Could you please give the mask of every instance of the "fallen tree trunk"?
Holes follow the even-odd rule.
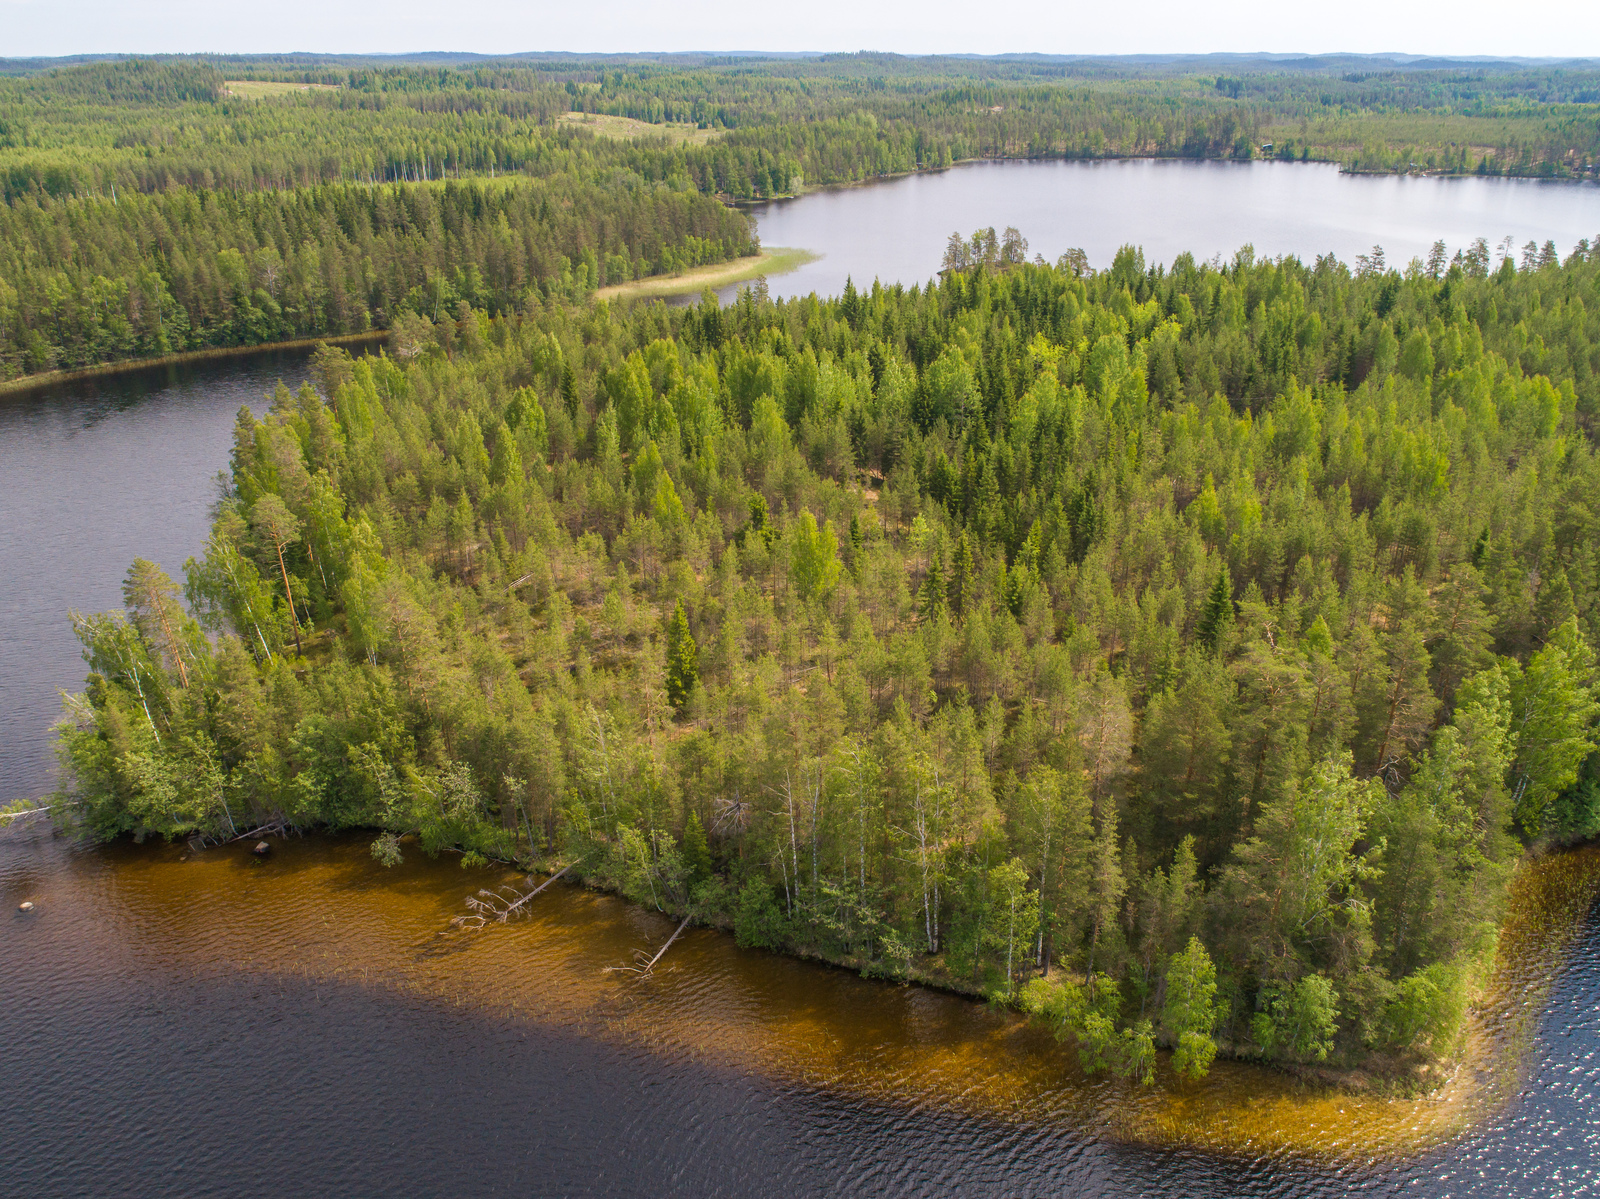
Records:
[[[643,973],[649,973],[653,967],[663,956],[690,922],[691,917],[686,916],[672,935],[668,940],[644,968]]]
[[[615,972],[628,971],[644,976],[651,974],[654,967],[661,959],[691,921],[692,916],[686,916],[666,942],[648,961],[644,961],[644,951],[635,951],[636,960],[641,961],[642,965],[607,967],[606,972]]]
[[[569,864],[550,876],[546,881],[528,893],[512,899],[501,893],[504,889],[492,891],[487,889],[479,890],[477,897],[468,897],[466,903],[476,914],[464,917],[459,916],[452,919],[451,924],[459,928],[481,929],[490,918],[504,923],[508,917],[570,870],[577,862]]]
[[[511,912],[519,908],[541,892],[570,870],[575,863],[570,863],[551,876],[543,883],[508,907],[501,917],[502,921]]]

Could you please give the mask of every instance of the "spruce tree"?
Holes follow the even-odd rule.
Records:
[[[680,599],[676,604],[668,629],[667,694],[672,707],[681,710],[698,681],[697,646],[689,626],[685,610]]]
[[[1203,606],[1196,629],[1196,637],[1199,644],[1209,652],[1216,653],[1224,632],[1233,619],[1233,606],[1229,573],[1225,564],[1220,570]]]
[[[958,620],[964,618],[973,600],[976,583],[974,561],[967,534],[964,530],[958,540],[953,563],[952,577],[950,581],[950,606]]]
[[[690,886],[705,880],[712,874],[712,862],[707,839],[702,823],[697,813],[691,809],[688,816],[682,841],[682,861],[687,870]]]

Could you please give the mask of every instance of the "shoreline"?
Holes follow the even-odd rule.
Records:
[[[1428,1060],[1373,1053],[1363,1061],[1342,1065],[1267,1060],[1239,1043],[1218,1038],[1216,1061],[1288,1078],[1324,1096],[1344,1096],[1381,1103],[1406,1102],[1447,1105],[1464,1117],[1448,1136],[1502,1106],[1509,1092],[1495,1094],[1493,1077],[1522,1073],[1529,1046],[1521,1038],[1529,1030],[1515,1027],[1511,1044],[1495,1043],[1492,1031],[1526,1019],[1528,995],[1537,995],[1536,1021],[1579,933],[1583,915],[1600,895],[1600,869],[1591,868],[1586,880],[1565,894],[1553,896],[1583,857],[1600,857],[1600,839],[1571,844],[1531,846],[1517,864],[1506,916],[1498,929],[1496,954],[1468,1000],[1460,1048],[1451,1056]],[[915,986],[1006,1011],[1031,1027],[1044,1027],[1014,998],[994,997],[944,970],[912,965],[902,973],[865,959],[830,955],[806,946],[790,945],[766,952],[853,975],[888,986]],[[733,935],[733,923],[727,912],[695,912],[692,905],[668,905],[658,910],[673,920],[688,918],[693,925]],[[568,876],[569,885],[612,896],[647,911],[609,878],[582,873],[581,867]],[[552,874],[562,868],[554,859],[537,858],[516,863],[492,862],[529,874]],[[1530,978],[1524,951],[1533,943],[1555,951],[1542,956]],[[1052,969],[1048,977],[1072,977],[1071,972]]]
[[[1431,1152],[1501,1114],[1527,1076],[1537,1027],[1600,883],[1600,841],[1532,851],[1519,870],[1497,967],[1474,1002],[1465,1045],[1433,1068],[1430,1087],[1407,1086],[1393,1073],[1342,1067],[1282,1065],[1222,1050],[1207,1081],[1192,1085],[1172,1078],[1162,1050],[1155,1087],[1097,1082],[1080,1070],[1070,1044],[1059,1045],[1048,1027],[1007,1003],[990,1002],[940,978],[864,974],[857,963],[823,956],[800,947],[754,952],[775,962],[753,967],[763,978],[782,969],[781,959],[854,976],[878,989],[902,990],[908,985],[963,1001],[979,1020],[956,1045],[914,1037],[895,1042],[900,1052],[962,1073],[951,1086],[936,1086],[921,1099],[982,1118],[998,1111],[978,1075],[969,1075],[990,1049],[1013,1053],[1002,1072],[1015,1082],[1048,1090],[1064,1088],[1082,1098],[1081,1127],[1108,1142],[1253,1158],[1280,1152],[1328,1163],[1403,1162]],[[620,942],[637,943],[643,918],[661,917],[657,945],[685,913],[674,904],[658,907],[628,898],[604,875],[580,876],[573,870],[560,890],[605,896],[625,911],[594,912],[600,923],[585,936],[619,933]],[[370,863],[366,830],[320,828],[309,837],[360,868],[381,905],[388,872]],[[499,883],[520,892],[564,863],[543,857],[514,864],[495,858],[467,871],[470,888]],[[447,901],[458,885],[456,871],[427,861],[414,837],[406,836],[406,864],[394,878],[395,894],[407,894],[406,878]],[[776,1058],[735,1054],[740,1069],[758,1068],[773,1077],[811,1077],[819,1059],[799,1040]],[[200,851],[154,837],[147,847],[163,860],[226,867],[248,853],[248,845],[214,846]],[[862,1070],[829,1071],[828,1087],[840,1096],[883,1094],[870,1065]],[[718,955],[733,945],[726,914],[705,912],[692,922],[720,933]],[[432,923],[456,910],[454,902],[424,914],[434,937],[461,930]],[[257,901],[233,888],[226,891],[242,913]],[[448,972],[433,980],[443,991],[458,994]],[[440,847],[452,867],[461,851]],[[321,875],[309,878],[312,890],[329,882]],[[281,844],[288,862],[302,852]],[[132,852],[130,837],[115,840]]]
[[[57,384],[137,372],[161,367],[246,356],[258,353],[308,349],[318,344],[345,345],[382,342],[387,336],[387,330],[372,330],[356,333],[293,339],[245,346],[213,347],[145,358],[127,359],[85,367],[54,370],[0,381],[0,397],[23,393]]]
[[[843,191],[920,176],[941,174],[958,168],[979,164],[1046,163],[1071,163],[1090,164],[1144,162],[1214,163],[1227,165],[1278,164],[1293,166],[1320,166],[1336,168],[1339,174],[1360,177],[1386,176],[1439,179],[1496,179],[1573,184],[1596,183],[1600,180],[1595,174],[1539,175],[1500,171],[1482,174],[1472,171],[1418,168],[1410,169],[1348,167],[1344,160],[1328,157],[1287,160],[1265,155],[1243,159],[1227,156],[1201,156],[1153,153],[1096,156],[1056,154],[1035,156],[1015,155],[974,156],[955,160],[945,166],[927,166],[905,171],[883,173],[860,179],[821,184],[802,183],[796,191],[762,198],[723,198],[730,208],[745,209],[767,204],[792,202],[812,195]]]
[[[83,367],[60,369],[0,381],[0,398],[25,393],[55,385],[167,367],[274,352],[309,349],[318,344],[345,346],[382,343],[388,337],[388,329],[374,329],[362,332],[290,339],[242,346],[211,347],[151,357],[124,359]],[[656,276],[596,290],[586,303],[647,298],[664,299],[697,293],[706,287],[717,288],[767,275],[786,273],[821,257],[808,250],[776,246],[755,256],[710,265],[672,276]]]

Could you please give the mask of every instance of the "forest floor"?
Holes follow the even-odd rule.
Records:
[[[258,80],[227,80],[224,84],[227,95],[238,98],[253,99],[266,98],[307,91],[329,91],[338,90],[337,85],[327,84],[312,84]]]
[[[714,289],[763,276],[785,273],[816,259],[817,255],[803,249],[779,248],[766,248],[758,255],[710,265],[669,276],[656,276],[602,288],[595,293],[595,298],[608,301],[641,297],[660,298],[697,293],[708,287]]]
[[[673,145],[687,144],[703,145],[717,137],[720,131],[699,127],[693,124],[664,122],[655,124],[620,116],[579,112],[567,112],[556,118],[559,124],[586,129],[600,137],[631,140],[649,137],[664,137]]]

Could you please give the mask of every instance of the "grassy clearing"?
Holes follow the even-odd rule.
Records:
[[[603,288],[596,292],[596,299],[612,300],[642,297],[660,298],[697,293],[707,287],[714,289],[766,275],[783,274],[816,259],[817,255],[804,249],[769,248],[754,256],[706,266],[671,276],[658,276]]]
[[[686,144],[703,145],[718,137],[718,131],[700,128],[688,123],[669,123],[653,124],[626,117],[576,112],[569,112],[558,117],[558,123],[586,129],[601,137],[623,140],[666,137],[672,145]]]
[[[293,93],[324,90],[328,91],[337,90],[337,85],[250,80],[223,81],[227,94],[236,98],[255,99],[274,97]]]

